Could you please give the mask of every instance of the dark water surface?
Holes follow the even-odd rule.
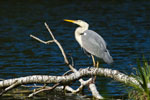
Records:
[[[83,0],[81,1],[69,0],[19,0],[7,0],[3,1],[0,1],[0,72],[0,78],[6,79],[24,76],[40,74],[45,75],[61,75],[69,69],[64,63],[62,55],[56,44],[46,45],[38,42],[29,37],[30,33],[44,40],[49,40],[51,38],[44,25],[44,22],[47,22],[54,34],[56,38],[62,45],[64,49],[68,56],[70,55],[73,57],[75,65],[77,69],[86,67],[92,65],[92,60],[85,55],[74,38],[74,31],[77,26],[67,22],[63,22],[63,19],[79,19],[87,21],[90,25],[90,29],[91,29],[97,32],[104,38],[108,45],[109,50],[115,61],[113,66],[108,65],[104,63],[100,65],[106,68],[116,69],[122,72],[129,74],[133,72],[133,68],[136,67],[136,58],[141,56],[144,54],[149,60],[150,50],[150,1],[140,1],[110,0],[104,1],[106,0]],[[97,86],[100,93],[105,97],[122,96],[126,95],[127,91],[123,85],[119,83],[107,78],[102,77],[97,79]]]

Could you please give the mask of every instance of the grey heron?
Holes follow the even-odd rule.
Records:
[[[102,37],[97,33],[91,30],[88,30],[89,26],[90,25],[86,22],[81,20],[72,20],[64,19],[64,21],[71,22],[80,26],[76,28],[75,33],[75,38],[80,45],[83,50],[84,50],[89,54],[93,57],[92,58],[94,66],[95,66],[95,62],[94,57],[95,56],[99,58],[104,60],[104,62],[108,63],[106,64],[111,64],[113,61],[113,59],[108,50],[107,51],[106,43]]]

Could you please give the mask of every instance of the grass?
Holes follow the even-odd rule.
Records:
[[[129,93],[129,98],[133,99],[134,100],[150,100],[150,64],[149,66],[147,61],[143,56],[143,60],[141,63],[139,59],[137,59],[137,67],[136,74],[134,76],[138,82],[139,82],[140,86],[135,86],[134,84],[133,88],[134,87]]]

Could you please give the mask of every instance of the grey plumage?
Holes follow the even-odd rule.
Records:
[[[81,38],[82,44],[82,48],[83,48],[89,53],[99,58],[103,59],[106,63],[111,64],[113,61],[112,57],[110,56],[109,52],[106,47],[106,43],[102,37],[98,34],[95,32],[91,30],[87,30],[83,32],[85,33],[80,35],[82,35]]]

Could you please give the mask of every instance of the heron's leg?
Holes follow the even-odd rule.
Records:
[[[95,59],[93,55],[91,55],[93,62],[93,66],[96,66],[95,61]]]
[[[99,61],[96,61],[95,66],[97,68],[99,68]],[[96,80],[96,75],[95,75],[92,80],[93,80],[93,84]]]
[[[99,61],[97,61],[96,64],[96,68],[99,68]]]

